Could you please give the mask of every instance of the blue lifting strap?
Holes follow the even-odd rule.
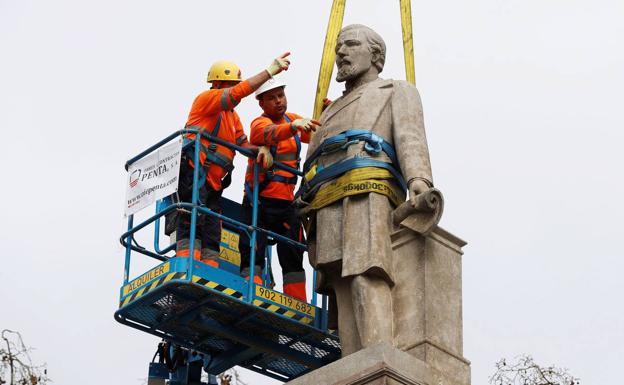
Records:
[[[408,190],[405,181],[401,174],[392,164],[369,158],[354,157],[331,165],[318,171],[310,181],[304,181],[297,192],[296,197],[304,196],[305,199],[314,194],[323,183],[331,180],[351,170],[364,167],[375,167],[388,170],[399,184],[403,191]]]
[[[383,151],[391,160],[394,165],[398,165],[398,160],[393,146],[381,137],[367,130],[359,129],[349,129],[335,136],[325,139],[304,163],[304,172],[308,171],[315,160],[322,155],[345,149],[351,145],[364,141],[365,143],[364,148],[370,155],[376,155]]]
[[[346,149],[350,146],[361,142],[365,142],[364,148],[366,152],[372,155],[376,155],[383,151],[390,158],[392,163],[384,162],[376,159],[356,157],[339,162],[322,169],[318,169],[316,174],[308,181],[304,181],[297,192],[296,197],[304,196],[308,197],[315,194],[321,184],[337,177],[353,169],[364,167],[376,167],[388,170],[394,177],[404,191],[406,191],[407,187],[404,179],[399,170],[398,159],[393,146],[381,137],[367,130],[359,129],[349,129],[335,136],[325,139],[304,163],[304,174],[308,173],[312,166],[319,156]]]

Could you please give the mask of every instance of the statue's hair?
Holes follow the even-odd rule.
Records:
[[[361,24],[352,24],[343,28],[340,32],[340,34],[350,30],[359,30],[363,31],[366,37],[367,42],[372,53],[379,53],[379,59],[373,63],[380,73],[382,72],[385,63],[386,53],[386,46],[384,41],[379,34],[369,27]]]

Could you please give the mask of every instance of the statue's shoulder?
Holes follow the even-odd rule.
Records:
[[[372,82],[371,82],[367,88],[369,87],[377,89],[393,89],[393,91],[403,94],[414,94],[418,95],[418,91],[416,87],[410,83],[404,80],[386,79],[382,79],[380,78]]]
[[[393,86],[394,80],[390,79],[385,79],[379,78],[369,83],[366,87],[366,89],[392,88]]]
[[[408,90],[412,91],[416,90],[416,87],[410,83],[404,80],[403,80],[387,79],[392,82],[392,87],[398,89],[404,90]]]
[[[401,99],[406,98],[411,101],[420,102],[420,95],[418,90],[416,86],[404,80],[400,80],[388,79],[391,81],[393,90],[394,98],[399,98]]]

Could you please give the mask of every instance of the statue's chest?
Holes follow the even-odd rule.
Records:
[[[318,138],[321,142],[327,138],[337,135],[349,129],[354,128],[359,105],[358,99],[342,108],[339,112],[332,116],[325,122],[323,122],[323,127],[318,136]]]
[[[389,141],[392,136],[390,132],[391,118],[391,109],[387,107],[392,91],[390,88],[384,89],[378,89],[379,81],[368,86],[357,91],[353,94],[337,100],[321,117],[322,126],[313,137],[308,148],[308,154],[310,154],[325,140],[350,129],[369,130]]]
[[[359,98],[346,105],[342,106],[338,111],[321,120],[322,126],[320,130],[316,132],[308,151],[309,155],[325,140],[351,129],[364,130],[373,132],[381,136],[391,144],[391,136],[389,131],[390,113],[390,108],[373,108],[367,104],[365,98]],[[341,150],[333,152],[320,156],[317,161],[318,165],[326,167],[342,160],[357,157],[367,158],[372,156],[364,150],[364,142],[359,142],[348,146]],[[387,162],[391,160],[384,154],[375,156],[376,159]]]

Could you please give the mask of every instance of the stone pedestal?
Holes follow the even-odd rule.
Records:
[[[467,243],[435,225],[423,233],[404,226],[398,226],[391,236],[392,241],[395,285],[392,289],[393,325],[394,339],[392,344],[382,344],[361,350],[288,383],[292,385],[344,385],[359,384],[389,385],[408,384],[431,385],[470,385],[470,363],[463,356],[462,285],[462,247]]]
[[[459,385],[460,383],[450,378],[421,360],[417,359],[412,355],[395,348],[389,344],[380,344],[357,352],[287,383],[287,385],[413,385]]]
[[[393,301],[395,346],[401,350],[407,352],[452,379],[456,384],[470,385],[470,363],[463,356],[462,280],[462,248],[467,243],[439,227],[435,227],[428,235],[424,236],[407,228],[401,228],[392,234],[396,286],[392,290]]]

